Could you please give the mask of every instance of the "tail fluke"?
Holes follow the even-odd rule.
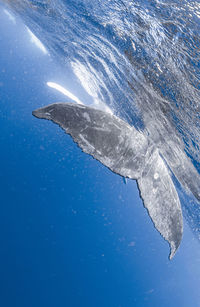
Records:
[[[49,119],[58,124],[64,129],[66,133],[71,135],[73,139],[81,148],[84,152],[91,155],[113,171],[114,172],[122,176],[136,179],[140,177],[142,166],[143,168],[147,146],[147,140],[142,134],[122,120],[115,116],[110,114],[87,106],[70,103],[56,103],[37,110],[33,111],[33,115],[39,118]]]
[[[158,150],[149,147],[147,138],[133,127],[129,126],[126,122],[111,114],[83,105],[67,103],[56,103],[33,111],[33,115],[39,118],[51,120],[62,127],[66,133],[71,135],[73,139],[81,148],[85,152],[91,155],[114,172],[122,176],[137,180],[138,184],[144,204],[156,228],[169,243],[171,248],[170,259],[173,257],[181,241],[183,229],[181,208],[179,199],[175,188],[166,165],[159,154]]]
[[[167,241],[169,242],[171,251],[169,258],[171,259],[174,255],[180,244],[182,237],[183,229],[182,212],[180,203],[179,198],[170,175],[167,167],[165,163],[159,154],[158,150],[155,150],[150,157],[146,164],[142,174],[141,178],[137,181],[144,204],[147,209],[150,216],[156,228]]]

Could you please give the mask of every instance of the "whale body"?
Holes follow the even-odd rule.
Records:
[[[38,118],[51,120],[65,130],[73,139],[84,152],[92,156],[112,171],[124,177],[137,180],[137,182],[144,205],[148,212],[156,228],[164,238],[170,244],[170,259],[173,257],[180,244],[183,231],[183,227],[182,212],[179,198],[170,174],[169,168],[158,148],[155,145],[147,136],[116,116],[84,105],[69,103],[55,103],[33,111],[33,115]]]

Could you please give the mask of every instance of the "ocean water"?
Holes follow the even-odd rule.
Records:
[[[66,70],[71,69],[79,80],[82,86],[90,97],[85,103],[104,109],[108,107],[116,114],[141,130],[146,129],[155,143],[166,151],[175,150],[175,158],[181,155],[179,151],[186,153],[199,172],[199,60],[198,56],[199,44],[199,39],[198,35],[200,27],[198,2],[194,2],[158,1],[96,1],[92,3],[85,1],[17,1],[3,1],[8,3],[20,16],[42,42],[52,56],[61,64],[66,66]],[[176,174],[183,187],[190,192],[197,196],[200,185],[198,176],[186,166],[187,162],[181,156],[182,162],[171,163],[181,163],[185,171],[181,174],[178,164]],[[194,198],[191,198],[188,206],[188,200],[182,200],[187,218],[191,220],[192,229],[198,234],[199,226],[199,207]],[[193,212],[196,210],[195,219],[191,213],[191,207]],[[191,186],[195,180],[195,187]]]
[[[33,55],[33,59],[23,57],[24,69],[21,76],[19,67],[13,75],[23,82],[25,70],[30,71],[26,89],[22,89],[14,83],[8,87],[8,92],[15,86],[12,99],[20,91],[18,106],[20,110],[21,124],[18,128],[16,103],[2,107],[3,114],[10,114],[9,121],[6,116],[2,116],[2,124],[11,136],[13,126],[18,133],[15,146],[20,157],[26,145],[24,165],[19,157],[18,170],[13,162],[3,171],[14,190],[10,203],[16,198],[18,203],[22,204],[21,210],[30,211],[35,221],[39,219],[38,225],[33,226],[31,234],[34,245],[30,244],[29,235],[20,242],[27,254],[27,245],[33,253],[37,248],[36,237],[40,241],[39,246],[40,253],[36,253],[37,261],[31,260],[34,265],[30,268],[16,260],[21,266],[17,270],[13,267],[8,275],[12,280],[13,270],[16,281],[11,283],[7,282],[5,288],[8,292],[7,305],[4,301],[4,306],[28,306],[39,306],[43,303],[48,306],[157,306],[164,305],[169,306],[199,306],[198,286],[199,278],[198,266],[200,225],[199,194],[200,180],[199,131],[199,56],[200,6],[198,1],[95,1],[47,1],[6,1],[2,1],[2,8],[21,21],[34,33],[44,46],[43,55],[49,60],[42,60]],[[132,209],[131,199],[138,198],[136,186],[131,182],[127,182],[128,190],[119,177],[113,174],[74,148],[70,140],[48,123],[37,123],[33,118],[30,126],[31,109],[67,98],[50,94],[45,96],[43,87],[33,88],[32,84],[45,75],[48,81],[53,81],[55,71],[58,76],[71,86],[71,91],[84,103],[103,110],[111,111],[147,135],[169,160],[171,151],[178,159],[174,161],[172,156],[170,168],[175,172],[174,181],[179,194],[184,214],[186,238],[195,242],[189,248],[185,240],[184,247],[172,264],[167,262],[167,248],[159,235],[153,233],[153,227],[143,207],[134,209],[132,221],[128,217]],[[20,172],[31,177],[21,185],[17,186],[14,179]],[[110,206],[109,212],[99,206],[104,192]],[[11,292],[10,284],[15,287],[15,303],[8,299]],[[34,136],[36,148],[27,141],[23,143],[20,137],[23,130],[23,139],[28,140]],[[101,227],[100,216],[106,216],[105,222],[108,232]],[[24,97],[35,97],[28,106],[24,107]],[[28,171],[34,155],[37,162],[33,166],[35,173]],[[154,244],[149,255],[145,253],[145,244]],[[190,255],[185,251],[195,248],[195,260],[190,259]],[[58,203],[63,203],[54,221],[55,208]],[[54,231],[54,223],[63,225],[58,232]],[[68,147],[68,154],[63,158],[62,149]],[[47,231],[46,237],[50,237],[50,243],[41,239]],[[53,175],[57,167],[60,171],[60,177]],[[96,231],[98,238],[89,234],[92,229]],[[38,182],[38,186],[34,183],[30,190],[31,178]],[[126,204],[124,208],[119,207],[118,200]],[[105,186],[100,184],[103,179],[108,187],[105,193]],[[18,279],[20,283],[20,295],[16,286]],[[9,66],[14,68],[17,64],[16,59]],[[30,222],[25,224],[28,230],[34,222]],[[44,169],[38,177],[36,169]],[[1,55],[10,63],[11,57]],[[49,137],[54,140],[48,148]],[[113,195],[117,198],[117,212]],[[51,207],[50,212],[45,211],[51,202]],[[57,156],[56,162],[52,155],[55,151]],[[91,207],[91,203],[95,203],[98,209]],[[25,52],[18,46],[19,54]],[[113,239],[113,249],[108,249]],[[10,146],[4,154],[7,158]],[[115,223],[120,225],[116,233]],[[11,180],[9,174],[15,169]],[[152,226],[152,232],[148,237],[148,232]],[[38,230],[42,235],[34,235]],[[40,271],[42,279],[38,282]],[[64,192],[68,188],[72,193]],[[41,210],[43,216],[37,216]],[[23,282],[19,277],[21,273],[23,277]],[[45,267],[45,256],[48,262]],[[57,261],[61,261],[59,269]],[[34,206],[39,208],[34,212]],[[141,217],[142,222],[136,222]],[[41,222],[46,220],[46,226]],[[33,289],[28,290],[28,284]],[[38,294],[34,298],[34,291]],[[19,228],[21,234],[24,230]],[[22,273],[25,269],[28,273]],[[17,217],[18,211],[15,207]]]

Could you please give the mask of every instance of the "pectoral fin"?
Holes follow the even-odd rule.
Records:
[[[182,237],[183,230],[182,213],[179,198],[168,170],[165,164],[158,151],[156,150],[150,157],[144,168],[142,176],[138,181],[138,185],[140,190],[141,196],[150,216],[156,228],[167,241],[169,242],[171,250],[170,255],[170,259],[173,257],[180,244]]]
[[[146,138],[133,127],[130,127],[127,123],[115,116],[105,112],[86,106],[77,104],[65,103],[56,103],[37,110],[33,111],[33,115],[39,118],[49,119],[58,124],[68,133],[81,148],[85,152],[91,155],[113,171],[125,177],[135,179],[140,177],[141,172],[144,162],[147,144]]]

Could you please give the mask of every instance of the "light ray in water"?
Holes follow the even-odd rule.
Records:
[[[27,30],[31,38],[31,42],[35,44],[44,54],[48,54],[48,53],[45,47],[37,37],[32,33],[28,27],[27,26]]]
[[[60,92],[66,96],[67,96],[71,99],[75,101],[75,102],[79,104],[83,104],[77,97],[70,92],[60,85],[56,83],[52,82],[47,82],[47,85],[50,87],[55,89]]]
[[[9,20],[13,22],[13,24],[16,24],[16,20],[14,16],[8,11],[5,9],[3,10],[6,15],[8,16]]]
[[[88,94],[92,97],[94,102],[93,106],[98,109],[108,112],[109,114],[113,114],[113,111],[98,97],[99,87],[98,82],[95,81],[95,78],[92,78],[91,74],[90,73],[86,67],[80,63],[76,62],[72,62],[71,65],[74,73],[79,80],[82,86]]]

